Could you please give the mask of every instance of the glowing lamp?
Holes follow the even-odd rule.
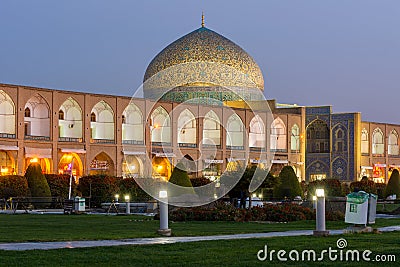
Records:
[[[319,197],[324,197],[325,196],[324,189],[316,189],[316,196]]]
[[[167,191],[163,190],[161,191],[159,191],[159,198],[167,198],[168,194],[167,195]]]
[[[129,202],[130,198],[130,196],[129,195],[125,195],[124,198],[126,202]]]
[[[30,161],[30,163],[37,163],[39,161],[38,158],[32,158]]]

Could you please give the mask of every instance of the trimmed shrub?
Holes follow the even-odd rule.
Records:
[[[211,183],[211,180],[207,178],[201,177],[197,178],[194,178],[190,179],[190,181],[193,187],[200,187],[208,184]]]
[[[316,180],[309,183],[307,187],[308,197],[310,200],[314,194],[315,196],[315,192],[317,188],[324,188],[325,192],[325,195],[329,197],[337,197],[344,196],[343,190],[342,189],[342,185],[340,181],[336,179],[324,179],[320,180]]]
[[[400,198],[400,178],[399,171],[396,169],[394,169],[387,184],[385,192],[385,197],[387,197],[391,195],[396,194],[397,198]]]
[[[386,184],[384,183],[376,183],[375,186],[376,186],[377,194],[379,199],[383,199],[385,196]]]
[[[45,177],[49,186],[52,198],[53,197],[60,197],[64,199],[68,199],[69,187],[70,175],[64,174],[60,175],[56,174],[44,174]],[[71,188],[72,188],[71,196],[75,196],[76,194],[76,185],[74,179],[72,179],[72,184]]]
[[[235,221],[239,222],[250,221],[263,221],[284,222],[306,220],[315,220],[315,212],[309,208],[295,204],[287,203],[275,205],[269,204],[265,205],[262,207],[254,207],[251,209],[245,209],[237,208],[232,205],[223,203],[219,203],[210,208],[205,206],[188,208],[179,208],[170,212],[170,219],[174,221]],[[337,212],[327,212],[326,216],[327,220],[344,220],[343,213],[335,211]]]
[[[119,189],[117,181],[122,180],[122,178],[118,178],[105,175],[91,175],[87,176],[82,176],[79,181],[78,189],[82,194],[82,196],[91,197],[91,205],[95,207],[99,207],[102,202],[111,202],[114,198],[115,194],[119,193]]]
[[[32,197],[51,197],[51,194],[49,186],[45,177],[42,172],[41,166],[37,163],[31,163],[28,167],[26,171],[25,176],[27,180],[30,191]]]
[[[182,164],[184,163],[179,162],[175,167],[173,170],[173,171],[169,180],[170,183],[184,187],[192,187],[192,184],[190,180],[184,165]]]
[[[354,192],[355,190],[364,191],[368,193],[370,193],[377,194],[377,190],[375,184],[372,180],[364,179],[363,179],[360,181],[353,182],[350,184],[350,188],[351,192]]]
[[[279,179],[280,183],[275,187],[274,192],[274,197],[279,198],[283,198],[287,197],[291,199],[292,199],[297,196],[303,196],[302,190],[300,186],[300,184],[296,175],[292,167],[290,166],[286,166],[284,167],[283,167],[279,175]]]
[[[118,185],[119,189],[119,193],[121,197],[124,195],[129,195],[132,202],[133,201],[139,202],[142,201],[147,201],[153,198],[145,192],[136,182],[134,178],[124,178],[126,179],[117,180]]]
[[[27,180],[24,176],[12,175],[9,175],[5,176],[0,176],[0,198],[3,198],[7,200],[8,198],[13,197],[29,197],[30,193]]]

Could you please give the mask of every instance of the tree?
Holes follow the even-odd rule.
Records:
[[[51,197],[51,194],[49,186],[45,177],[43,174],[39,163],[31,163],[28,167],[25,174],[25,178],[27,179],[29,189],[32,197],[41,197],[46,198]],[[37,207],[42,207],[47,206],[43,203],[42,203],[34,205]],[[37,199],[38,203],[39,202],[49,201],[47,200],[42,199],[44,200]]]
[[[397,198],[400,198],[400,178],[399,171],[396,169],[394,169],[387,184],[385,193],[385,197],[396,194]]]
[[[173,171],[169,180],[169,182],[179,186],[186,187],[192,187],[192,185],[189,177],[185,167],[183,163],[181,162],[179,162],[175,167],[173,170]]]
[[[280,182],[275,188],[274,193],[274,197],[280,198],[284,198],[287,197],[291,199],[292,199],[297,196],[303,196],[302,190],[300,184],[296,175],[292,167],[290,166],[284,166],[279,174],[279,178]]]

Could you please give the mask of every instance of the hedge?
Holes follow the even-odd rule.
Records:
[[[12,175],[8,175],[4,176],[0,176],[0,198],[3,198],[7,200],[8,198],[13,197],[29,197],[30,193],[27,180],[24,176]]]

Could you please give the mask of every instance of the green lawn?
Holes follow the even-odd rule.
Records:
[[[287,237],[241,240],[213,241],[160,245],[127,246],[72,249],[63,249],[43,251],[0,251],[0,266],[89,266],[93,265],[100,266],[271,266],[386,266],[399,266],[400,254],[400,232],[393,233],[332,236],[320,238],[311,236],[295,237]],[[294,249],[298,251],[313,249],[319,254],[323,249],[333,248],[337,249],[336,242],[339,237],[346,238],[348,245],[345,249],[363,251],[368,249],[373,252],[370,256],[371,260],[378,254],[394,254],[398,262],[379,263],[375,262],[352,262],[348,263],[339,261],[333,262],[329,261],[327,254],[324,262],[295,262],[289,261],[285,263],[278,261],[276,254],[272,262],[268,260],[263,262],[258,261],[256,253],[268,244],[268,251],[284,249],[288,252]]]
[[[8,215],[2,214],[0,217],[0,242],[46,241],[87,240],[112,239],[119,239],[145,237],[154,237],[158,236],[156,232],[159,227],[159,222],[149,217],[141,216],[116,216],[94,215],[33,215],[29,214],[13,215]],[[207,235],[230,234],[281,231],[310,229],[315,229],[315,221],[298,221],[300,222],[282,223],[234,222],[169,222],[174,236],[186,236]],[[378,219],[377,224],[373,227],[379,227],[391,225],[400,225],[400,219]],[[327,222],[327,229],[344,229],[347,225],[343,222]]]

